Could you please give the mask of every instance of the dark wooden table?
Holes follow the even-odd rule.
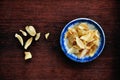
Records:
[[[15,0],[1,0],[0,3],[0,80],[120,80],[119,74],[120,72],[120,29],[119,31],[120,23],[120,1],[116,0],[56,0],[19,0],[21,1]],[[60,47],[59,40],[60,34],[65,25],[70,21],[77,18],[81,18],[82,17],[90,18],[98,22],[102,27],[105,33],[106,37],[106,44],[104,49],[101,55],[95,60],[91,62],[82,64],[80,63],[76,63],[67,58],[63,53]],[[41,32],[41,37],[39,41],[37,42],[33,42],[33,43],[29,49],[34,57],[31,60],[27,61],[24,60],[24,51],[14,36],[15,33],[19,31],[19,29],[23,29],[27,25],[32,25],[36,28],[38,32]],[[44,34],[48,32],[50,32],[50,35],[48,40],[44,39]]]

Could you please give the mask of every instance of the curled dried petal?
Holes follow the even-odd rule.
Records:
[[[20,35],[16,33],[15,36],[19,41],[23,47],[24,44],[23,39]]]
[[[27,36],[27,33],[24,31],[22,30],[18,30],[25,36]]]
[[[25,44],[24,49],[27,49],[31,44],[33,40],[33,37],[32,37],[28,39]]]

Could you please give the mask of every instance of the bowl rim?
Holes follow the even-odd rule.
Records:
[[[73,61],[83,63],[89,62],[94,60],[100,55],[103,50],[105,46],[105,34],[101,26],[95,21],[89,18],[77,18],[67,23],[62,30],[60,36],[60,45],[63,52],[67,57]],[[66,52],[67,50],[65,52],[65,46],[63,42],[64,42],[64,38],[62,37],[64,37],[67,30],[65,29],[67,29],[71,26],[69,25],[73,23],[76,21],[77,24],[77,20],[79,22],[83,22],[81,21],[84,20],[89,23],[88,20],[89,22],[90,20],[91,24],[92,22],[95,27],[95,29],[96,27],[98,31],[101,32],[100,35],[102,35],[101,41],[102,39],[102,41],[99,46],[97,51],[94,53],[97,55],[92,56],[91,59],[86,60],[82,59],[77,59],[70,54]],[[98,30],[98,29],[99,29],[100,30]],[[103,42],[103,43],[102,44],[102,42]],[[99,51],[99,52],[98,53],[98,51]]]

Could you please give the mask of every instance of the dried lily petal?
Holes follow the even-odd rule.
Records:
[[[68,53],[77,53],[75,54],[79,53],[79,49],[80,50],[78,46],[75,46],[71,47],[68,51]]]
[[[90,51],[89,55],[91,58],[94,54],[97,48],[97,46],[95,45],[91,47],[91,53]]]
[[[81,29],[88,30],[89,28],[88,29],[88,24],[86,23],[80,23],[79,28]]]
[[[48,38],[50,34],[51,33],[47,33],[46,32],[45,37],[47,40]]]
[[[24,49],[27,49],[31,44],[33,40],[33,37],[32,37],[28,39],[25,44]]]
[[[18,30],[25,36],[27,36],[27,33],[24,31],[22,30]]]
[[[35,41],[39,40],[40,36],[40,33],[37,33],[35,37]]]
[[[81,50],[83,51],[79,54],[78,55],[79,58],[83,58],[85,56],[88,51],[87,49],[83,49],[85,50]]]
[[[85,48],[85,46],[83,42],[77,37],[76,38],[76,42],[79,47],[83,49]]]
[[[36,31],[34,27],[32,26],[26,26],[25,28],[28,33],[32,36],[35,36],[36,35]]]
[[[27,60],[32,58],[32,56],[31,52],[26,52],[25,50],[24,55],[25,53],[25,58],[23,59]]]
[[[24,44],[23,39],[20,35],[16,33],[15,36],[19,41],[23,47]]]
[[[87,34],[82,36],[79,38],[85,41],[89,41],[90,36],[91,38],[91,33],[89,33]]]

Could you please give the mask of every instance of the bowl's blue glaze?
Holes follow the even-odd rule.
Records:
[[[60,40],[60,44],[63,51],[66,56],[72,60],[76,62],[81,62],[82,63],[89,62],[97,58],[101,53],[102,52],[105,45],[105,35],[103,30],[99,24],[93,20],[88,18],[78,18],[76,19],[75,19],[69,22],[63,29],[61,33]],[[99,31],[100,35],[100,42],[99,46],[94,55],[95,56],[90,57],[86,57],[79,59],[81,58],[76,58],[78,57],[73,54],[70,54],[66,51],[68,50],[67,47],[65,37],[65,33],[67,32],[68,28],[73,26],[77,23],[82,23],[80,22],[84,22],[94,25],[97,30]]]

